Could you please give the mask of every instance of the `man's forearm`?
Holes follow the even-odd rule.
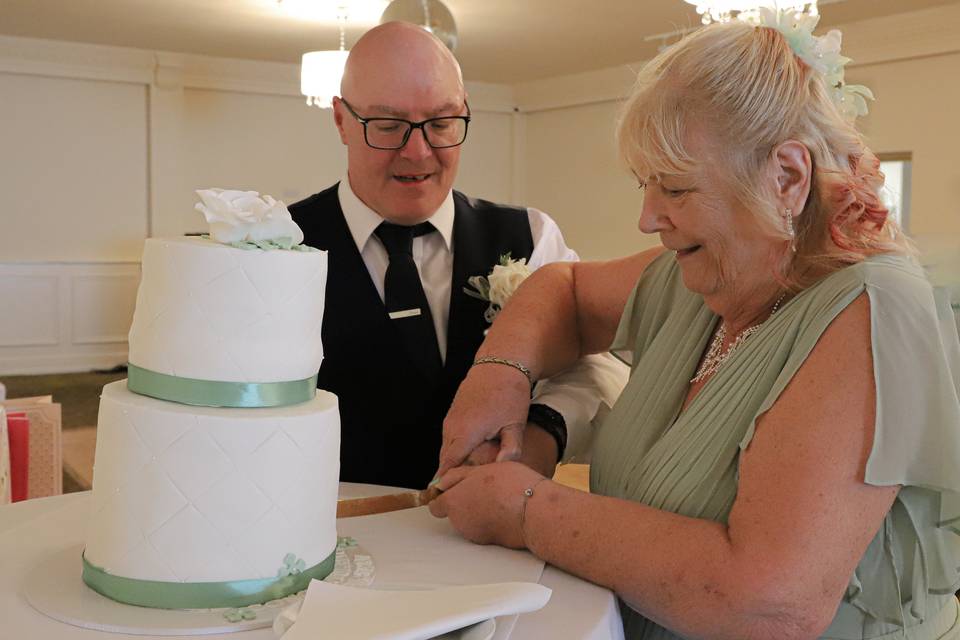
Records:
[[[524,432],[522,453],[519,461],[548,478],[553,476],[559,457],[556,441],[553,436],[534,423],[528,423]]]

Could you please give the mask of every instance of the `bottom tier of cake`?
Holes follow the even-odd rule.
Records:
[[[306,582],[332,570],[336,541],[336,506],[339,469],[340,424],[336,396],[321,391],[309,402],[281,408],[231,409],[186,406],[133,394],[122,380],[104,387],[100,407],[91,510],[83,561],[85,582],[107,596],[133,604],[171,608],[235,607],[273,599],[305,587]]]

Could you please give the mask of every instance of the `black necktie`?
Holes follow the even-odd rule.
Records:
[[[374,232],[382,242],[389,255],[389,262],[384,281],[384,300],[388,315],[401,334],[410,357],[430,379],[434,379],[443,367],[432,316],[412,253],[413,238],[433,232],[435,228],[428,221],[411,227],[384,222]]]

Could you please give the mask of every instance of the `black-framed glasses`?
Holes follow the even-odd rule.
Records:
[[[471,116],[469,105],[465,102],[467,116],[448,116],[432,118],[417,122],[413,122],[398,118],[382,117],[366,118],[359,115],[346,100],[341,97],[340,100],[351,115],[363,125],[365,141],[372,148],[384,150],[400,150],[408,141],[413,130],[420,128],[427,143],[434,149],[455,147],[460,145],[465,141]]]

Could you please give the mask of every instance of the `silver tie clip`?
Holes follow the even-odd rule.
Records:
[[[389,318],[393,320],[405,318],[409,317],[413,317],[421,315],[421,308],[414,308],[412,309],[403,310],[388,313]]]

